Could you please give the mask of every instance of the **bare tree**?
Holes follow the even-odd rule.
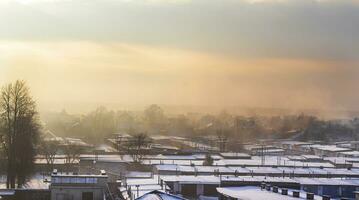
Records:
[[[64,152],[65,156],[66,164],[72,164],[79,159],[80,156],[82,151],[82,147],[80,145],[72,144],[66,144],[64,147]]]
[[[147,131],[149,131],[149,133],[154,132],[158,132],[165,128],[165,124],[167,123],[167,119],[162,108],[155,104],[153,104],[144,110],[144,122],[147,127]]]
[[[134,135],[127,144],[126,148],[129,155],[133,158],[134,162],[139,163],[141,163],[143,158],[147,154],[149,145],[151,142],[151,138],[149,138],[147,134],[143,133],[139,133]]]
[[[204,159],[203,165],[206,166],[212,166],[214,162],[214,160],[211,155],[212,154],[207,153],[209,154],[206,154],[205,161]]]
[[[47,164],[47,170],[50,171],[53,169],[55,158],[56,160],[56,156],[59,149],[59,142],[55,140],[46,140],[42,139],[40,143],[39,148],[40,153],[44,156]]]
[[[228,142],[229,134],[229,132],[222,129],[218,129],[220,130],[217,130],[217,136],[219,147],[219,151],[222,152],[226,151],[226,146]]]
[[[35,144],[36,146],[40,126],[39,125],[35,102],[30,95],[29,89],[26,85],[24,81],[17,81],[3,87],[1,91],[0,108],[0,124],[1,128],[0,130],[4,142],[2,143],[5,151],[7,162],[7,188],[15,188],[16,182],[20,186],[25,180],[26,176],[33,166],[33,159],[35,155]]]

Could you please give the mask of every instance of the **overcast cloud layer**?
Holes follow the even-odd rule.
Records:
[[[157,0],[90,0],[24,0],[16,1],[1,4],[0,23],[3,28],[0,32],[0,39],[26,39],[51,40],[55,39],[116,41],[128,43],[139,43],[205,50],[238,55],[254,56],[303,57],[333,59],[356,59],[359,48],[359,4],[355,1],[348,0],[326,1],[302,0],[258,1],[262,3],[251,3],[241,0],[197,0],[193,1],[179,0],[175,1]]]
[[[17,78],[26,78],[42,101],[64,100],[69,101],[79,101],[84,97],[94,100],[97,94],[104,94],[98,100],[102,102],[141,103],[196,104],[233,105],[303,107],[310,108],[317,107],[347,109],[358,109],[359,96],[357,92],[359,81],[359,2],[354,0],[181,0],[7,0],[0,2],[0,83]],[[48,97],[50,90],[38,82],[44,82],[60,91]],[[103,75],[103,79],[90,76],[94,68]],[[24,70],[25,65],[38,71]],[[82,90],[78,94],[70,91],[74,89]],[[177,91],[177,95],[173,96],[173,91]]]

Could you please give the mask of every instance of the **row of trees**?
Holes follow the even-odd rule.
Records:
[[[48,128],[60,135],[66,136],[68,134],[75,135],[78,137],[86,138],[93,143],[100,142],[114,132],[122,132],[131,133],[147,132],[149,135],[154,134],[162,134],[195,137],[201,137],[210,135],[217,136],[219,131],[224,132],[231,138],[242,141],[248,141],[260,138],[288,138],[301,132],[305,133],[300,139],[327,139],[333,138],[338,130],[341,130],[341,134],[353,136],[358,132],[359,126],[355,126],[344,124],[334,121],[326,121],[313,116],[301,114],[297,114],[277,116],[261,116],[257,115],[251,116],[237,116],[224,111],[216,115],[210,114],[191,113],[176,115],[165,114],[164,110],[157,105],[151,105],[142,112],[120,111],[114,111],[101,107],[88,114],[79,116],[69,114],[66,112],[57,113],[44,117]],[[327,135],[328,132],[333,134]]]
[[[42,170],[49,172],[51,172],[54,168],[55,160],[57,159],[56,156],[60,153],[58,152],[62,152],[64,156],[66,167],[67,165],[67,170],[70,170],[71,166],[80,158],[80,154],[84,152],[84,148],[81,146],[76,144],[66,143],[60,143],[59,141],[53,140],[49,140],[42,138],[39,144],[37,149],[37,153],[42,156],[46,161],[47,168]]]
[[[45,114],[43,117],[47,128],[52,131],[61,136],[72,136],[76,135],[76,137],[84,138],[91,143],[101,143],[103,139],[109,136],[110,134],[123,131],[131,134],[143,132],[146,132],[150,134],[158,134],[165,131],[172,130],[176,131],[181,134],[188,129],[189,125],[187,119],[183,117],[174,119],[168,118],[160,107],[156,105],[151,105],[142,113],[126,111],[117,111],[109,110],[104,107],[100,107],[89,113],[84,115],[73,115],[69,114],[65,111],[58,113]],[[180,129],[185,129],[181,131],[177,131]]]
[[[6,85],[1,89],[0,110],[0,136],[4,158],[2,158],[6,164],[7,181],[6,184],[7,188],[14,188],[24,183],[28,175],[33,170],[33,161],[36,154],[36,144],[37,146],[40,130],[40,125],[35,101],[31,97],[30,92],[24,81],[15,81],[17,82]]]

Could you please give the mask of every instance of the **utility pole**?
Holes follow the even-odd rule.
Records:
[[[139,189],[140,185],[136,185],[137,191],[137,198],[139,198]]]
[[[263,144],[261,144],[261,164],[262,166],[265,165],[265,148]]]

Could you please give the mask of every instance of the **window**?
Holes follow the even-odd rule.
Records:
[[[70,177],[63,177],[62,179],[62,183],[70,183],[71,179]]]
[[[82,200],[93,200],[93,192],[83,192],[82,195]]]
[[[78,178],[77,181],[77,183],[83,184],[86,183],[86,178]]]
[[[61,182],[60,178],[56,177],[53,177],[51,181],[53,182],[51,183],[60,183]]]
[[[86,183],[95,183],[93,184],[97,183],[97,178],[86,178]]]
[[[60,194],[56,194],[56,200],[70,200],[69,195],[68,194],[58,193]]]

